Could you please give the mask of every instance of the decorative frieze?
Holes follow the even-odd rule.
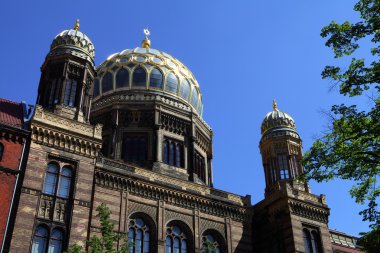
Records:
[[[128,216],[132,215],[131,214],[139,212],[144,213],[150,216],[151,220],[155,222],[156,221],[157,213],[157,208],[153,206],[136,202],[134,201],[129,201],[128,206]]]
[[[189,228],[193,231],[193,216],[192,216],[174,211],[170,210],[165,210],[165,222],[166,224],[173,220],[179,220],[187,224]]]
[[[185,135],[189,132],[190,122],[180,119],[172,115],[167,114],[165,113],[161,113],[161,127],[167,131],[175,133],[181,135]]]
[[[215,230],[219,232],[223,237],[224,239],[225,237],[225,224],[223,223],[217,222],[207,219],[201,219],[200,224],[200,234],[203,234],[205,231],[210,230]]]
[[[290,209],[292,214],[293,214],[313,220],[321,222],[326,223],[328,222],[329,210],[327,209],[323,209],[315,207],[304,202],[295,201],[290,199],[289,203]]]

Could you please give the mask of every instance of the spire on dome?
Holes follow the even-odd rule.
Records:
[[[142,42],[142,47],[145,48],[150,48],[151,43],[150,42],[149,38],[148,37],[150,34],[150,30],[149,32],[148,28],[145,28],[144,30],[145,38]]]
[[[278,110],[277,107],[276,99],[273,99],[273,110],[276,111]]]
[[[80,26],[79,21],[79,19],[77,19],[75,25],[74,26],[74,30],[77,31],[78,31]]]

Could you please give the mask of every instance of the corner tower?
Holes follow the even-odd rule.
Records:
[[[256,252],[286,253],[297,252],[318,253],[323,252],[328,253],[332,252],[328,224],[329,209],[326,202],[324,195],[318,195],[311,194],[307,183],[301,182],[297,179],[304,171],[300,161],[302,157],[302,142],[300,137],[296,130],[295,123],[292,117],[286,113],[278,109],[275,100],[273,103],[273,110],[266,115],[261,126],[261,131],[262,137],[259,145],[262,157],[266,181],[265,198],[254,206],[254,217],[253,222]]]
[[[88,121],[95,73],[94,68],[94,48],[90,39],[83,33],[79,31],[79,21],[73,29],[61,32],[54,39],[41,69],[42,75],[39,83],[37,104],[33,115],[30,121],[31,139],[29,154],[21,189],[21,193],[9,252],[61,252],[66,251],[69,244],[77,243],[83,245],[87,240],[95,162],[96,157],[101,146],[102,125],[91,125]]]
[[[95,53],[93,44],[89,38],[79,30],[79,21],[78,19],[73,29],[66,30],[58,34],[54,39],[50,47],[50,50],[41,68],[42,73],[38,90],[37,104],[57,114],[70,119],[75,119],[81,122],[87,122],[90,111],[90,105],[93,89],[93,81],[95,77],[94,60]]]
[[[303,172],[303,168],[300,163],[302,156],[302,141],[296,130],[294,119],[286,113],[278,109],[275,99],[273,102],[273,111],[266,114],[261,126],[261,131],[262,137],[259,145],[265,174],[266,184],[265,194],[266,196],[275,190],[279,188],[279,184],[286,181],[291,183],[295,187],[301,190],[308,191],[308,187],[306,183],[299,183],[297,179]]]

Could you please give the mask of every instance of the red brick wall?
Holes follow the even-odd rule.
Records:
[[[17,171],[19,166],[23,144],[18,142],[14,142],[3,138],[0,141],[4,146],[4,150],[2,158],[0,162],[0,245],[1,247],[4,234],[8,216],[16,179],[16,173],[12,173],[9,169]]]

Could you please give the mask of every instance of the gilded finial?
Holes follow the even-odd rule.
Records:
[[[79,23],[79,19],[77,19],[75,25],[74,26],[74,30],[78,31],[80,26]]]
[[[151,44],[149,39],[148,37],[150,34],[150,30],[149,32],[148,28],[145,28],[144,30],[145,38],[142,42],[142,47],[145,48],[149,48]]]
[[[277,104],[275,99],[273,99],[273,110],[277,110]]]

